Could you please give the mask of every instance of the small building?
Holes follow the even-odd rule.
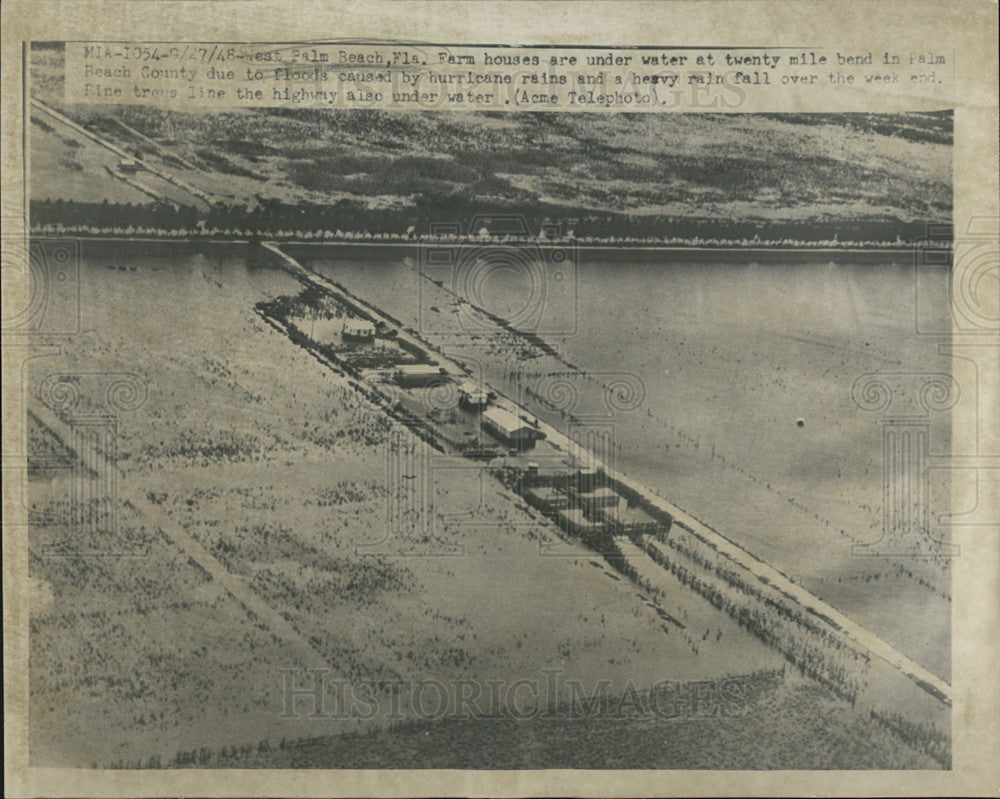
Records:
[[[605,486],[601,486],[589,491],[573,491],[574,499],[581,509],[589,515],[595,515],[602,509],[618,507],[625,502],[615,491]]]
[[[131,173],[139,171],[140,165],[138,161],[134,158],[122,158],[118,163],[118,171],[125,173]]]
[[[568,508],[557,511],[557,520],[560,526],[569,533],[577,535],[596,532],[603,529],[603,525],[587,518],[579,508]]]
[[[623,501],[618,506],[601,508],[597,516],[608,528],[614,534],[654,534],[662,530],[664,526],[658,520],[641,509],[634,507]]]
[[[552,488],[539,486],[526,490],[524,496],[528,503],[545,513],[552,513],[569,507],[569,497],[563,492]]]
[[[459,386],[460,400],[467,407],[480,409],[486,407],[489,403],[489,395],[487,391],[479,387],[475,382],[470,380],[464,382]]]
[[[376,330],[375,324],[369,321],[352,317],[344,321],[342,328],[342,338],[350,340],[361,340],[365,341],[374,338]]]
[[[540,431],[523,420],[515,414],[498,407],[492,407],[482,413],[483,428],[492,436],[507,444],[517,447],[529,446],[536,440],[543,437]]]
[[[394,374],[394,378],[398,385],[405,387],[413,387],[426,386],[439,381],[448,374],[443,367],[426,364],[409,364],[398,366]]]

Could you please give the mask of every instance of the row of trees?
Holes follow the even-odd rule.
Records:
[[[310,238],[355,238],[360,234],[411,238],[452,234],[477,236],[485,231],[492,236],[535,237],[543,231],[553,237],[571,236],[579,240],[631,241],[743,242],[747,243],[792,242],[807,244],[866,243],[908,243],[927,237],[929,221],[903,221],[893,217],[871,217],[774,221],[576,212],[571,208],[535,203],[513,205],[491,201],[429,207],[410,206],[393,209],[374,209],[348,199],[325,205],[302,201],[294,204],[265,200],[253,206],[217,204],[204,212],[193,206],[160,203],[87,203],[68,200],[32,200],[30,217],[34,228],[64,227],[80,232],[116,229],[206,232],[243,238],[249,230],[274,237],[286,232],[308,232]]]

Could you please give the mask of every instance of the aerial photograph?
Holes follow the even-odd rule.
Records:
[[[25,147],[32,297],[22,322],[40,346],[24,366],[27,541],[30,584],[28,748],[31,766],[106,769],[951,769],[952,546],[939,518],[948,511],[948,475],[928,465],[951,448],[950,410],[958,399],[949,370],[953,120],[951,109],[905,113],[639,113],[168,107],[65,102],[62,42],[33,42],[26,52]]]

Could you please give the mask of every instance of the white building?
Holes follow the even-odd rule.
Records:
[[[461,401],[466,405],[473,408],[485,408],[489,403],[489,396],[488,392],[478,386],[474,381],[469,380],[462,383],[459,387]]]
[[[366,320],[351,317],[344,321],[342,328],[342,335],[345,338],[362,339],[369,339],[374,337],[376,330],[375,324]]]
[[[516,415],[499,407],[493,407],[484,411],[482,415],[483,428],[491,435],[507,444],[519,446],[529,445],[535,440],[543,436],[539,431]]]

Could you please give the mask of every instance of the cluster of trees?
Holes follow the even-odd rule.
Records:
[[[183,205],[179,206],[162,203],[137,204],[129,203],[90,203],[59,199],[55,200],[31,200],[30,213],[33,226],[58,226],[81,229],[77,232],[86,232],[83,228],[101,229],[108,228],[139,227],[168,230],[194,230],[204,214],[195,207]]]
[[[211,747],[201,747],[189,750],[179,750],[166,765],[167,768],[190,767],[207,767],[219,761],[227,761],[249,757],[255,751],[260,754],[271,752],[270,743],[266,740],[261,740],[255,748],[252,744],[245,744],[241,746],[224,746],[216,752]],[[155,756],[147,763],[146,768],[162,768],[159,756]],[[130,766],[113,764],[110,768],[129,768]],[[284,748],[285,742],[283,738],[280,748]]]
[[[766,114],[760,115],[784,123],[821,126],[826,125],[842,126],[862,134],[869,133],[898,137],[910,141],[949,145],[953,144],[953,111],[943,111],[897,115],[876,113],[852,113]]]
[[[583,242],[782,246],[798,245],[899,244],[917,241],[927,236],[929,222],[885,217],[768,221],[590,212],[535,202],[517,203],[477,201],[473,206],[464,201],[375,209],[360,201],[342,200],[328,205],[309,202],[288,203],[262,199],[251,207],[218,203],[205,212],[192,206],[163,203],[88,203],[65,200],[35,200],[30,203],[33,230],[65,229],[79,234],[198,235],[239,238],[252,237],[342,239],[380,237],[401,240],[479,236],[485,230],[490,236],[518,240],[534,239],[543,234],[553,239],[570,238]]]

